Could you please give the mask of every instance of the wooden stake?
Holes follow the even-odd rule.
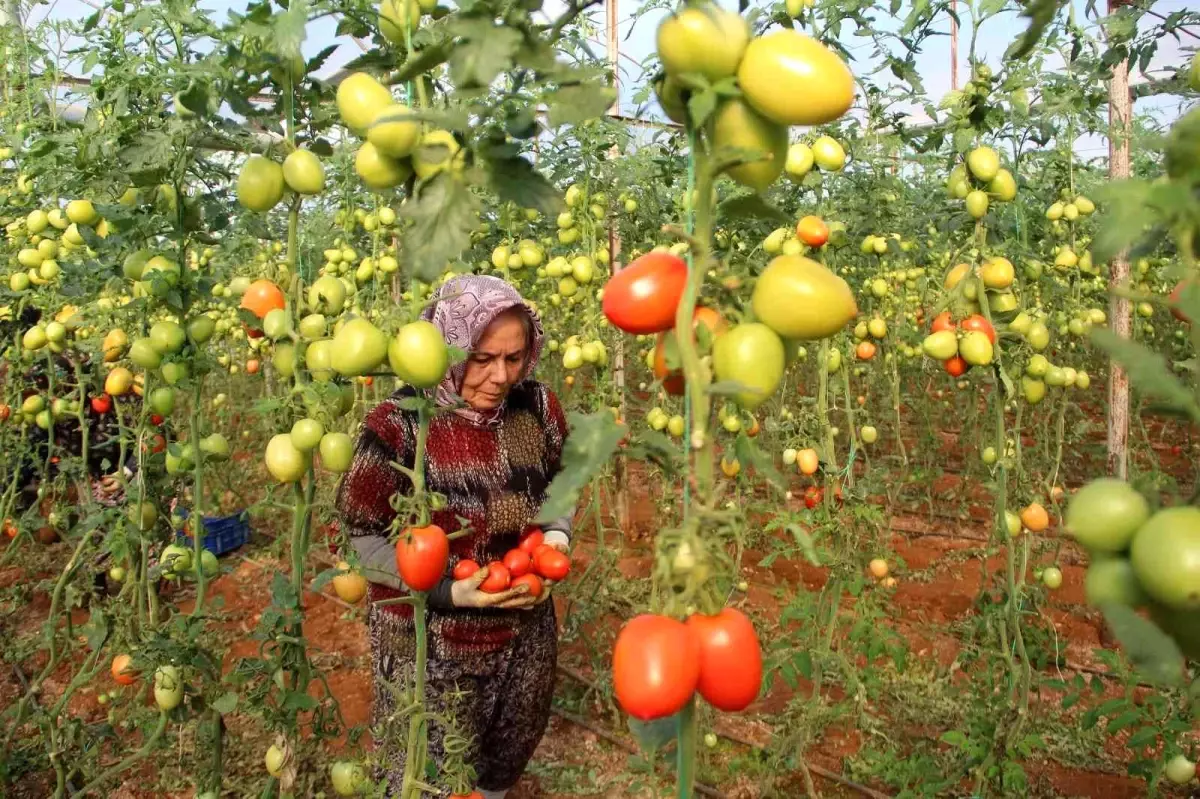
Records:
[[[620,116],[619,41],[617,33],[618,25],[618,0],[606,0],[607,30],[607,51],[615,97],[608,115],[616,117]],[[614,478],[616,482],[616,513],[618,525],[624,536],[630,530],[629,503],[627,484],[627,465],[624,457],[618,452],[614,465]],[[627,407],[625,388],[625,342],[623,334],[617,339],[612,364],[612,376],[618,395],[618,416],[625,423]],[[616,224],[610,220],[608,232],[609,263],[611,274],[615,275],[620,269],[621,240]],[[609,159],[615,162],[619,154],[615,145],[610,150]]]
[[[1128,80],[1128,61],[1124,60],[1113,67],[1109,90],[1109,180],[1127,179],[1130,175],[1130,128],[1132,100]],[[1108,383],[1109,405],[1107,439],[1108,458],[1107,463],[1109,473],[1122,479],[1126,479],[1128,470],[1129,396],[1128,378],[1123,366],[1111,360]],[[1131,302],[1112,290],[1129,282],[1130,268],[1127,250],[1119,253],[1110,263],[1110,328],[1120,337],[1127,339],[1131,336]],[[1110,14],[1121,4],[1121,0],[1108,0],[1108,10]]]

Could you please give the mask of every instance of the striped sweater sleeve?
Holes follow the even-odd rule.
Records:
[[[391,505],[391,498],[396,492],[409,490],[408,479],[392,465],[392,461],[407,465],[412,456],[411,436],[405,418],[396,401],[394,397],[380,404],[367,415],[358,437],[352,462],[339,487],[336,504],[344,528],[357,553],[364,575],[368,580],[398,589],[403,587],[395,562],[394,547],[388,540],[395,513]]]

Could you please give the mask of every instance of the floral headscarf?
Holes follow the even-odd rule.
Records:
[[[432,322],[441,332],[447,344],[472,352],[489,324],[499,315],[513,308],[520,308],[528,315],[532,334],[526,362],[520,380],[527,379],[537,365],[544,341],[544,333],[537,315],[513,287],[503,280],[493,276],[463,275],[449,280],[440,287],[434,300],[422,314],[422,318]],[[461,401],[461,390],[467,366],[465,361],[453,366],[436,389],[436,403],[444,407],[458,405]],[[505,407],[502,402],[497,408],[481,412],[468,406],[455,409],[455,413],[478,426],[493,426],[498,425]]]

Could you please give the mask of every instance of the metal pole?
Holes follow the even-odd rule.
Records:
[[[1130,127],[1132,102],[1128,79],[1128,61],[1124,60],[1113,66],[1109,89],[1109,180],[1127,179],[1130,175]],[[1130,402],[1128,377],[1122,366],[1113,360],[1110,364],[1108,385],[1109,405],[1107,440],[1109,473],[1122,479],[1128,476],[1128,443]],[[1130,268],[1127,250],[1119,253],[1110,263],[1110,325],[1113,332],[1127,340],[1131,334],[1131,302],[1112,290],[1129,282]],[[1108,10],[1110,15],[1123,0],[1108,0]]]

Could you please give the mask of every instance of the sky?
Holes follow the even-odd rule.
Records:
[[[620,111],[631,116],[639,111],[634,99],[642,64],[654,50],[654,33],[663,12],[650,13],[633,22],[640,0],[609,0],[618,3],[618,40],[620,44]],[[947,16],[943,29],[948,35],[928,39],[917,57],[917,69],[929,95],[935,101],[950,89],[950,22]],[[990,19],[981,28],[977,43],[978,56],[998,70],[1005,48],[1023,32],[1027,22],[1011,12]],[[310,58],[335,39],[340,46],[318,74],[327,77],[363,51],[350,37],[335,37],[335,22],[327,18],[311,23],[303,51]],[[1185,63],[1200,40],[1184,35],[1181,40],[1163,39],[1148,72],[1160,77],[1166,68]],[[97,6],[94,0],[50,0],[49,4],[33,8],[31,23],[45,18],[78,20],[89,16]],[[1178,116],[1187,103],[1183,97],[1161,96],[1139,101],[1134,113],[1152,113],[1166,121]],[[853,58],[850,67],[858,75],[872,67],[867,61],[874,43],[845,31],[841,39]],[[246,0],[203,0],[197,5],[214,13],[216,22],[224,22],[229,11],[245,9]],[[1076,142],[1076,152],[1085,159],[1106,156],[1108,146],[1102,137],[1088,137]],[[962,13],[963,27],[959,32],[959,86],[970,77],[965,55],[971,32],[966,13]],[[595,24],[594,53],[602,56],[606,51],[607,34],[605,13],[602,7],[592,15]],[[1195,0],[1157,0],[1151,8],[1163,15],[1191,7]],[[546,0],[545,10],[552,15],[564,6],[563,0]],[[882,8],[877,15],[877,26],[897,25]],[[1074,0],[1078,19],[1083,20],[1086,0]],[[928,120],[919,107],[912,107],[912,122]],[[661,119],[652,103],[641,115]],[[736,0],[720,0],[723,6],[735,7]],[[1135,84],[1145,79],[1135,74],[1130,81]]]

